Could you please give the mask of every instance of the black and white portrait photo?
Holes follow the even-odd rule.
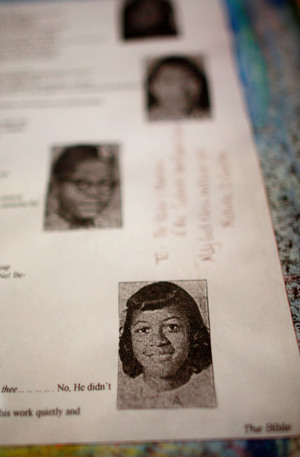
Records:
[[[120,308],[119,374],[118,379],[118,398],[117,405],[119,409],[176,408],[212,408],[216,406],[213,377],[207,302],[206,281],[176,281],[170,282],[136,283],[121,283],[119,288]]]
[[[102,144],[77,144],[52,148],[52,164],[46,202],[46,207],[44,228],[51,231],[60,230],[121,227],[120,185],[118,157],[119,149],[118,145]]]
[[[175,22],[175,18],[174,9],[171,0],[125,0],[123,6],[121,15],[123,39],[127,40],[134,39],[143,39],[159,37],[171,37],[177,35],[177,28]]]
[[[210,116],[210,110],[209,89],[202,58],[195,56],[170,55],[157,59],[152,60],[148,62],[145,88],[146,90],[146,107],[149,121],[193,119],[199,119]]]

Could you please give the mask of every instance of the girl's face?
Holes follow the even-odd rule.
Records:
[[[153,27],[158,26],[164,21],[164,17],[161,6],[160,1],[154,0],[142,0],[137,2],[135,6],[132,10],[129,18],[131,27],[135,30],[147,33],[147,31],[152,29]]]
[[[133,351],[136,358],[143,368],[143,373],[147,376],[153,378],[171,378],[175,376],[178,371],[183,365],[187,359],[189,352],[189,324],[185,315],[177,305],[171,305],[165,308],[146,311],[134,311],[131,329],[131,335]]]
[[[109,164],[101,162],[96,159],[89,159],[78,164],[74,172],[70,174],[69,178],[58,184],[58,197],[60,208],[62,214],[72,219],[81,220],[91,220],[105,207],[111,195],[112,183],[112,168]]]
[[[202,88],[198,79],[189,69],[179,65],[173,64],[169,64],[161,67],[151,84],[151,90],[157,101],[158,106],[172,112],[177,112],[182,115],[188,115],[191,110],[196,104]]]

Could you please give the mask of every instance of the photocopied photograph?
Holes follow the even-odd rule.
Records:
[[[206,281],[202,280],[191,281],[119,283],[119,304],[120,326],[119,355],[118,392],[117,405],[118,409],[178,408],[216,408],[212,363],[208,313]]]
[[[107,228],[121,227],[121,210],[119,164],[119,146],[110,144],[76,144],[52,148],[52,162],[46,202],[44,229],[50,231],[76,229]]]
[[[147,66],[145,87],[146,93],[146,108],[149,121],[172,120],[199,119],[210,116],[211,110],[210,105],[209,86],[204,67],[203,58],[199,56],[177,55],[171,55],[163,57],[149,60]]]
[[[143,39],[159,37],[170,37],[178,35],[174,10],[171,0],[124,0],[121,14],[122,38],[126,40],[135,39]]]

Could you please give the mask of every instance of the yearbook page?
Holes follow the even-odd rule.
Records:
[[[129,442],[168,440],[283,437],[300,434],[300,378],[299,354],[284,285],[261,174],[232,53],[232,43],[222,4],[219,0],[90,0],[79,1],[3,3],[0,7],[0,235],[1,340],[0,351],[0,444],[9,445],[50,443]]]

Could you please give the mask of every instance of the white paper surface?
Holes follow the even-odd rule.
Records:
[[[257,158],[231,53],[230,38],[220,3],[215,0],[172,1],[176,35],[124,39],[121,26],[123,3],[111,0],[94,1],[4,5],[0,7],[0,40],[0,235],[1,243],[0,278],[1,295],[0,400],[0,444],[105,442],[290,436],[299,434],[299,356]],[[143,287],[160,282],[176,284],[190,295],[200,310],[204,324],[210,334],[212,363],[203,388],[210,389],[210,401],[194,407],[185,403],[177,392],[178,373],[161,376],[157,383],[170,383],[166,394],[172,399],[155,406],[155,396],[163,398],[165,393],[147,386],[152,392],[152,402],[138,407],[119,408],[118,397],[125,378],[118,355],[120,326],[122,332],[128,298]],[[113,184],[103,208],[98,209],[99,223],[72,224],[65,213],[47,227],[45,215],[55,160],[70,146],[87,145],[115,160],[108,179]],[[208,85],[209,107],[195,106],[183,116],[163,106],[147,109],[146,80],[155,64],[164,58],[176,56],[191,61],[205,75]],[[82,195],[91,195],[108,184],[94,174],[90,182],[76,171],[67,186],[83,186]],[[150,319],[139,335],[158,329],[175,334],[179,325],[161,324],[158,316],[169,307],[140,313]],[[165,354],[152,357],[152,366],[174,364],[176,337],[171,344],[164,332]],[[139,386],[146,383],[145,368],[136,378]],[[185,388],[199,376],[194,373],[182,383]],[[95,203],[90,201],[84,210],[93,214]],[[184,354],[184,343],[180,343],[178,351]]]

